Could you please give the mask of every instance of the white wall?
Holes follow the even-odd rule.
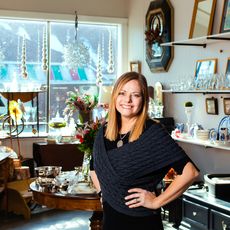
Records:
[[[105,0],[38,0],[6,0],[8,1],[0,0],[0,9],[5,10],[33,11],[34,12],[56,13],[67,14],[73,14],[77,9],[78,15],[93,16],[115,17],[119,17],[123,18],[127,17],[128,7],[128,0],[111,0],[113,1]]]
[[[160,73],[152,73],[149,68],[145,60],[145,38],[144,34],[145,28],[145,16],[151,0],[145,0],[141,1],[137,0],[131,0],[129,11],[129,40],[128,53],[129,61],[138,60],[142,61],[142,72],[147,78],[150,85],[154,86],[155,82],[160,81],[166,89],[172,81],[183,80],[194,74],[196,60],[208,58],[218,58],[218,62],[217,69],[218,73],[224,73],[225,71],[227,59],[230,55],[229,42],[221,42],[208,45],[207,48],[195,47],[178,46],[174,48],[174,58],[168,72]],[[204,128],[217,128],[219,122],[224,115],[223,108],[223,101],[222,97],[230,97],[229,95],[213,95],[191,94],[164,94],[165,116],[173,116],[176,122],[181,122],[186,123],[186,118],[183,107],[184,102],[189,100],[193,102],[195,106],[192,121],[203,125]],[[188,154],[197,164],[201,171],[201,176],[205,173],[218,173],[229,172],[230,151],[214,149],[188,144],[181,144]],[[174,40],[184,40],[188,38],[194,1],[188,0],[170,0],[174,8]],[[214,96],[218,98],[219,111],[219,115],[208,115],[205,110],[205,98]],[[217,5],[214,20],[214,33],[218,33],[222,11],[224,1],[217,1]],[[224,52],[220,52],[221,48]]]

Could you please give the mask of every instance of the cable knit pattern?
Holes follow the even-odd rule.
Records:
[[[94,168],[99,179],[104,201],[105,199],[113,208],[122,213],[133,216],[145,216],[150,215],[155,211],[142,207],[130,209],[125,205],[124,197],[128,194],[127,190],[134,187],[139,187],[151,191],[155,191],[156,185],[164,178],[154,178],[147,175],[156,171],[171,165],[175,162],[187,158],[187,156],[183,150],[171,137],[160,124],[154,124],[142,134],[138,140],[126,144],[119,148],[106,151],[104,143],[104,139],[103,128],[100,129],[94,143]]]

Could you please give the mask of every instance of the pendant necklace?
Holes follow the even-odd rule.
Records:
[[[122,136],[123,135],[119,134],[120,138],[121,139],[117,142],[117,146],[118,148],[123,146],[123,140],[129,132],[128,132]]]

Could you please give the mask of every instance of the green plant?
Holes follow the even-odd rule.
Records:
[[[193,105],[194,104],[190,101],[186,101],[188,102],[185,102],[184,106],[185,104],[185,107],[192,107]]]

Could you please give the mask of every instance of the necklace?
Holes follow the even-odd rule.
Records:
[[[120,139],[117,143],[117,146],[118,148],[123,146],[123,140],[129,132],[128,132],[122,136],[123,135],[119,134]]]

